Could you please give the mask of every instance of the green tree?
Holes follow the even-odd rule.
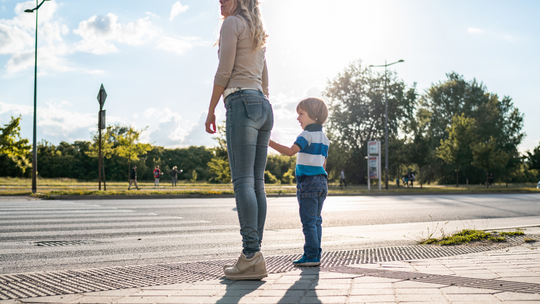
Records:
[[[11,116],[11,120],[8,124],[4,124],[4,127],[0,127],[0,155],[3,154],[7,156],[15,165],[18,168],[24,173],[29,165],[28,156],[31,150],[31,147],[29,143],[28,139],[22,139],[20,136],[20,122],[21,118],[20,116],[16,118],[12,117]]]
[[[488,142],[492,136],[497,139],[496,148],[508,153],[509,159],[505,167],[497,168],[496,173],[504,174],[507,178],[522,169],[518,149],[524,135],[522,131],[523,125],[523,114],[515,107],[511,98],[507,96],[501,98],[496,94],[488,92],[486,86],[475,79],[468,81],[458,74],[453,72],[447,74],[447,79],[432,85],[420,99],[420,110],[425,111],[429,119],[428,124],[428,136],[432,138],[431,145],[431,150],[436,150],[442,141],[449,138],[448,128],[452,123],[452,118],[456,115],[461,115],[475,120],[477,140],[481,142]],[[451,179],[455,168],[447,166],[440,160],[429,165],[427,170],[437,175],[435,178],[441,182],[445,182]],[[472,182],[483,182],[481,170],[469,163],[463,163],[460,170],[472,178]]]
[[[533,149],[533,151],[526,151],[526,159],[528,167],[531,170],[540,170],[540,143],[539,146]]]
[[[105,189],[106,189],[106,184],[105,171],[106,165],[104,160],[109,159],[114,155],[114,143],[112,135],[114,126],[107,126],[106,131],[102,133],[101,144],[102,166],[101,171],[102,169],[102,177]],[[99,133],[94,131],[92,138],[92,144],[90,147],[89,151],[86,151],[85,154],[93,158],[99,158]]]
[[[127,178],[129,179],[130,168],[131,166],[131,162],[139,160],[139,156],[147,154],[152,148],[151,144],[140,143],[139,140],[140,134],[147,129],[144,129],[139,131],[134,128],[130,126],[126,132],[122,134],[112,134],[113,138],[118,144],[114,149],[114,153],[119,156],[127,159],[128,163],[128,174]]]
[[[227,151],[226,134],[225,122],[222,124],[217,126],[218,132],[218,137],[213,138],[218,142],[218,146],[212,148],[213,157],[207,164],[209,170],[214,176],[210,181],[222,183],[231,183],[231,174]]]
[[[423,188],[423,184],[425,180],[423,172],[424,168],[428,165],[433,161],[433,152],[430,148],[431,144],[431,138],[427,137],[420,133],[416,133],[414,137],[411,142],[407,143],[405,147],[406,151],[405,154],[407,158],[408,164],[414,164],[418,167],[419,173],[417,179],[420,184],[421,188]]]
[[[477,136],[476,133],[476,123],[475,119],[466,117],[464,114],[460,115],[454,115],[451,126],[447,128],[448,138],[440,141],[440,145],[436,151],[436,156],[444,161],[446,163],[454,166],[456,174],[456,187],[458,187],[459,181],[459,174],[460,168],[472,162],[471,144],[476,141]]]
[[[472,143],[471,147],[473,158],[472,165],[484,170],[486,174],[486,187],[490,186],[488,180],[487,182],[487,177],[491,169],[498,167],[505,167],[508,160],[508,154],[500,150],[496,150],[497,142],[496,138],[490,136],[490,140],[487,142],[482,142]]]
[[[328,98],[330,111],[327,132],[331,142],[328,161],[332,176],[336,176],[342,168],[347,168],[346,173],[348,179],[354,182],[361,183],[367,183],[367,171],[365,157],[367,153],[367,141],[378,140],[384,142],[385,118],[384,120],[385,106],[384,101],[385,77],[384,73],[376,73],[366,67],[362,66],[361,60],[352,63],[342,72],[329,83],[324,94]],[[387,72],[388,82],[387,86],[388,94],[388,124],[389,140],[397,137],[400,126],[413,115],[416,102],[416,95],[414,87],[407,90],[403,81],[398,79],[394,72]],[[389,157],[392,164],[392,157],[397,154],[392,152]],[[337,156],[339,160],[331,159]]]
[[[290,177],[286,174],[292,170],[294,177],[294,172],[296,164],[296,156],[291,157],[283,155],[273,154],[269,154],[267,158],[266,169],[273,176],[280,182],[285,184],[289,184],[293,182]],[[265,178],[265,182],[269,182]]]

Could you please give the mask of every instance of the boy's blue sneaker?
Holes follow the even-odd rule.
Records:
[[[320,258],[308,259],[306,255],[304,255],[298,260],[296,260],[292,262],[294,266],[301,267],[308,267],[319,266],[321,263]]]

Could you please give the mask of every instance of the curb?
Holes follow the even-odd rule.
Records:
[[[217,198],[234,198],[234,194],[205,195],[201,194],[171,194],[169,195],[53,195],[45,199],[64,200],[88,200],[121,199],[173,199],[196,198],[204,198],[208,199]],[[327,196],[415,196],[438,195],[470,195],[493,194],[540,194],[529,191],[496,191],[490,192],[461,191],[459,192],[429,192],[424,193],[418,192],[411,192],[375,193],[331,193]],[[275,198],[280,197],[296,197],[296,193],[289,193],[277,194],[271,193],[273,194],[267,194],[267,197]]]

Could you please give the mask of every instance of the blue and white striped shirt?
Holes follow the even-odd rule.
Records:
[[[328,156],[329,140],[323,132],[322,129],[322,125],[318,124],[309,124],[297,138],[294,144],[296,144],[300,149],[297,157],[296,172],[296,177],[300,176],[327,175],[327,172],[325,171],[323,166],[325,161]]]

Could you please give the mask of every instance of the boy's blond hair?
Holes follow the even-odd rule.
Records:
[[[328,108],[326,104],[322,99],[318,98],[311,97],[303,100],[296,106],[296,111],[302,110],[306,112],[310,118],[316,121],[317,123],[322,125],[328,118]]]

